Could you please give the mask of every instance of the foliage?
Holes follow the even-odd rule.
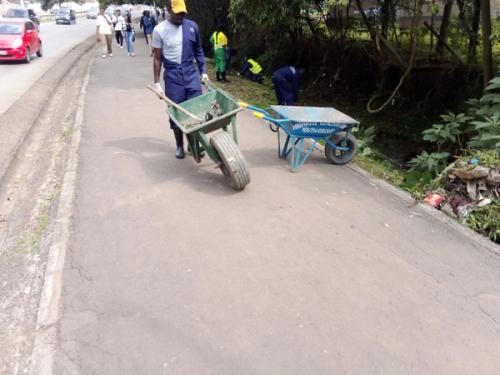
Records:
[[[43,10],[47,10],[51,9],[54,5],[58,4],[59,6],[65,1],[61,0],[41,0],[41,7]],[[85,3],[85,0],[74,0],[75,3],[81,4]]]
[[[467,150],[464,155],[459,159],[466,162],[469,160],[474,159],[479,160],[480,165],[491,168],[500,168],[500,153],[495,150]]]
[[[376,130],[374,126],[369,127],[364,129],[361,129],[358,127],[353,128],[352,132],[354,133],[357,140],[358,148],[359,152],[365,156],[370,155],[373,153],[372,147],[371,146],[376,136]]]
[[[476,231],[488,236],[492,240],[500,244],[500,200],[497,200],[491,204],[484,207],[481,207],[472,212],[467,218],[465,222],[470,228]]]
[[[423,131],[423,140],[436,143],[438,147],[438,151],[441,150],[442,145],[447,142],[456,142],[457,136],[461,134],[460,125],[457,123],[450,123],[446,124],[435,124],[429,129]]]
[[[500,152],[500,77],[495,77],[486,88],[486,92],[479,101],[468,101],[472,108],[471,112],[475,115],[475,119],[470,124],[471,126],[470,131],[472,136],[468,146],[472,148],[489,149],[494,149]]]
[[[483,117],[483,119],[479,121],[473,121],[472,124],[474,127],[475,136],[471,138],[469,145],[470,147],[490,149],[495,149],[496,151],[500,151],[500,111],[489,117]]]
[[[441,152],[427,153],[427,151],[423,151],[421,154],[414,158],[409,162],[410,170],[411,171],[429,172],[432,177],[436,176],[445,168],[450,155],[448,152]]]

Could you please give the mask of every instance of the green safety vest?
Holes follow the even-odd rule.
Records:
[[[258,74],[262,72],[262,68],[256,61],[252,59],[248,59],[248,63],[251,65],[250,72],[254,74]]]
[[[214,49],[222,48],[228,45],[228,40],[226,36],[223,32],[217,31],[215,32],[214,32],[211,38],[211,41],[214,46]]]

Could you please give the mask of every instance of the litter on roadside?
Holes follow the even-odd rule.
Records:
[[[479,159],[473,159],[467,162],[458,160],[449,168],[445,171],[441,181],[445,189],[440,189],[433,191],[429,191],[424,198],[424,202],[436,208],[441,210],[449,216],[459,219],[467,218],[475,209],[487,206],[500,197],[500,169],[487,167],[480,165]]]

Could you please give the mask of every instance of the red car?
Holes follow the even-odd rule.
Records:
[[[42,57],[42,42],[39,36],[36,25],[31,20],[27,19],[2,18],[0,21],[0,61],[13,60],[20,60],[29,63],[33,54],[36,53],[38,57]]]

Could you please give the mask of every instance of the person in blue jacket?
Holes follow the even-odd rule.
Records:
[[[152,45],[154,49],[154,61],[153,66],[155,87],[157,91],[163,92],[160,82],[160,76],[162,64],[164,69],[163,76],[166,96],[176,103],[180,103],[202,94],[201,83],[209,80],[206,73],[204,52],[198,26],[195,22],[186,18],[187,11],[184,0],[172,0],[167,3],[168,19],[156,26],[153,32]],[[170,126],[174,133],[176,141],[176,157],[180,159],[185,158],[183,132],[170,120]],[[193,61],[197,61],[196,67]]]
[[[294,66],[286,66],[288,67],[283,67],[275,71],[272,77],[272,81],[274,86],[276,97],[279,105],[294,105],[298,99],[298,95],[300,86],[300,80],[301,70],[296,69]]]
[[[153,31],[156,24],[155,19],[151,16],[150,11],[144,11],[140,21],[140,28],[143,29],[146,42],[149,45],[150,51],[151,56],[153,56],[153,51],[151,46],[152,36]]]

